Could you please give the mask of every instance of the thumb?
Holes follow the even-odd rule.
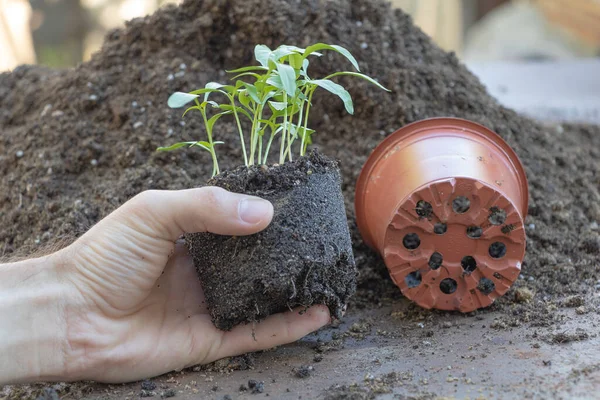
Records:
[[[133,302],[135,297],[133,292],[140,294],[150,289],[162,272],[175,247],[175,242],[183,233],[204,232],[231,235],[248,235],[263,230],[271,221],[273,214],[273,207],[270,202],[256,197],[232,193],[216,187],[206,187],[176,191],[146,191],[136,196],[93,227],[71,246],[74,264],[81,277],[104,293],[112,293],[121,299],[130,295]]]
[[[270,202],[257,197],[233,193],[217,187],[204,187],[194,189],[174,191],[149,191],[143,192],[132,199],[114,213],[114,219],[118,219],[139,232],[148,236],[175,242],[183,233],[206,232],[227,235],[249,235],[263,230],[271,221],[273,214],[273,207]],[[107,220],[111,221],[112,214]]]

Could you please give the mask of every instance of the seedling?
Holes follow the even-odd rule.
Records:
[[[170,108],[182,108],[193,102],[184,112],[183,117],[191,110],[198,110],[202,116],[207,137],[206,141],[179,142],[167,147],[159,147],[157,151],[169,151],[185,147],[197,147],[209,152],[213,161],[213,176],[220,172],[215,146],[224,143],[213,139],[213,129],[217,120],[226,115],[231,115],[235,120],[245,165],[266,164],[276,137],[279,139],[279,164],[293,160],[293,148],[296,143],[298,147],[297,154],[304,156],[315,132],[308,125],[313,96],[318,87],[338,96],[343,101],[346,111],[350,114],[354,113],[353,102],[349,93],[345,88],[331,79],[338,76],[352,76],[364,79],[382,89],[389,91],[372,78],[361,73],[357,62],[350,52],[341,46],[319,43],[303,49],[295,46],[283,45],[274,50],[264,45],[257,45],[254,50],[255,57],[260,65],[244,67],[226,72],[234,75],[230,85],[213,82],[207,83],[204,88],[188,92],[176,92],[169,97],[168,104]],[[309,57],[323,55],[319,52],[325,50],[336,51],[349,60],[357,72],[349,71],[335,72],[321,79],[313,79],[308,75]],[[221,104],[211,99],[212,94],[218,95],[224,100]]]

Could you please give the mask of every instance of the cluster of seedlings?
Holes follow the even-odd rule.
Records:
[[[341,46],[318,43],[305,48],[283,45],[274,50],[264,45],[257,45],[254,50],[255,57],[260,65],[243,67],[226,72],[233,74],[231,85],[212,82],[207,83],[204,88],[185,93],[177,92],[170,96],[168,103],[171,108],[181,108],[193,102],[184,112],[184,117],[190,110],[198,111],[203,119],[207,140],[180,142],[167,147],[159,147],[158,151],[170,151],[185,147],[197,147],[210,153],[213,161],[213,176],[220,173],[215,146],[224,142],[214,140],[214,126],[221,117],[230,115],[234,118],[238,132],[245,166],[268,164],[270,154],[275,138],[279,138],[278,164],[282,164],[286,161],[292,161],[294,157],[294,146],[298,147],[297,154],[304,156],[315,132],[308,125],[313,96],[316,90],[321,88],[337,96],[342,100],[346,110],[350,114],[354,113],[353,101],[348,90],[331,79],[340,76],[350,76],[364,79],[382,89],[388,90],[372,78],[359,72],[359,64],[350,52]],[[339,71],[318,79],[311,77],[308,70],[311,56],[319,57],[325,49],[334,51],[344,56],[357,71]],[[220,95],[224,102],[219,103],[211,99],[210,95]]]

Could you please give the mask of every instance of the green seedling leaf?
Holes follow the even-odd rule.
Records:
[[[284,110],[287,106],[289,104],[283,103],[285,102],[269,101],[269,104],[275,109],[279,111],[280,111]]]
[[[168,106],[175,109],[180,108],[199,97],[197,94],[181,92],[175,92],[169,97],[168,102]]]
[[[268,67],[269,57],[271,53],[271,49],[268,46],[264,45],[257,45],[255,48],[254,52],[256,60],[264,67]]]
[[[296,53],[289,55],[288,59],[290,66],[296,70],[300,70],[302,68],[303,60],[304,60],[301,54]]]
[[[243,72],[245,73],[241,73],[231,78],[231,80],[236,80],[242,77],[247,76],[251,76],[257,79],[257,80],[261,78],[262,76],[262,75],[252,72]]]
[[[210,150],[210,149],[214,148],[215,145],[220,144],[224,144],[224,142],[220,141],[214,141],[212,144],[212,146],[209,142],[205,141],[199,141],[195,142],[187,142],[189,143],[193,143],[189,146],[192,147],[196,146],[206,150]]]
[[[240,91],[238,95],[239,102],[244,106],[249,109],[251,109],[250,102],[250,97],[246,89],[244,89]]]
[[[328,79],[337,76],[352,76],[360,78],[366,80],[371,83],[375,85],[379,88],[389,92],[391,92],[392,91],[388,89],[372,78],[368,76],[361,73],[346,71],[342,72],[337,72],[328,76],[323,79]]]
[[[158,147],[155,151],[164,152],[171,151],[184,147],[188,146],[192,146],[197,142],[179,142],[167,147]]]
[[[354,112],[353,103],[349,92],[345,90],[342,86],[329,80],[323,79],[318,80],[311,80],[310,83],[315,84],[320,87],[338,96],[344,103],[345,108],[348,113],[352,115]]]
[[[309,78],[308,75],[307,70],[309,65],[309,61],[307,58],[302,59],[301,75],[308,79]]]
[[[259,97],[257,88],[253,85],[249,83],[244,82],[243,85],[246,89],[248,94],[252,100],[256,103],[260,103],[260,99]]]
[[[264,124],[272,129],[272,131],[275,131],[277,128],[277,124],[275,123],[271,120],[262,119],[258,121],[262,124]]]
[[[214,101],[207,100],[202,103],[202,106],[206,107],[206,105],[210,105],[214,108],[219,108],[219,104]]]
[[[263,66],[248,66],[246,67],[239,68],[232,70],[228,70],[225,72],[229,73],[234,74],[249,72],[256,71],[264,71],[268,70],[268,68]]]
[[[185,117],[185,116],[188,112],[192,110],[196,110],[201,111],[201,110],[200,106],[194,106],[187,108],[182,115],[182,118]]]
[[[283,90],[285,90],[284,89],[281,77],[278,75],[273,75],[269,77],[266,82],[270,85],[271,85],[278,89]]]
[[[282,84],[285,91],[290,97],[294,97],[296,92],[296,76],[294,68],[286,64],[278,63],[277,66],[277,70],[281,79]]]
[[[221,89],[226,87],[228,85],[221,84],[217,82],[210,82],[205,85],[205,89]]]
[[[305,58],[317,51],[322,50],[332,50],[337,52],[341,54],[349,60],[357,71],[361,71],[360,70],[358,63],[349,51],[343,47],[338,45],[330,45],[322,43],[320,43],[307,47],[303,55]]]
[[[227,111],[220,113],[213,116],[207,121],[207,128],[211,133],[213,128],[213,127],[217,120],[221,118],[222,116],[227,115],[232,113],[232,111]]]
[[[301,127],[298,131],[298,135],[301,141],[302,140],[303,140],[305,145],[309,145],[312,144],[312,135],[313,135],[315,131],[311,129],[307,129],[303,127]]]

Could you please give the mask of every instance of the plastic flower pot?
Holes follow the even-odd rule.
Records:
[[[503,295],[519,276],[526,243],[523,223],[528,209],[528,188],[525,172],[520,161],[510,146],[491,130],[470,121],[451,118],[434,118],[413,123],[400,129],[385,139],[374,151],[365,164],[357,183],[355,203],[358,226],[365,242],[381,254],[393,280],[405,296],[423,307],[467,312],[490,305],[496,298]]]

